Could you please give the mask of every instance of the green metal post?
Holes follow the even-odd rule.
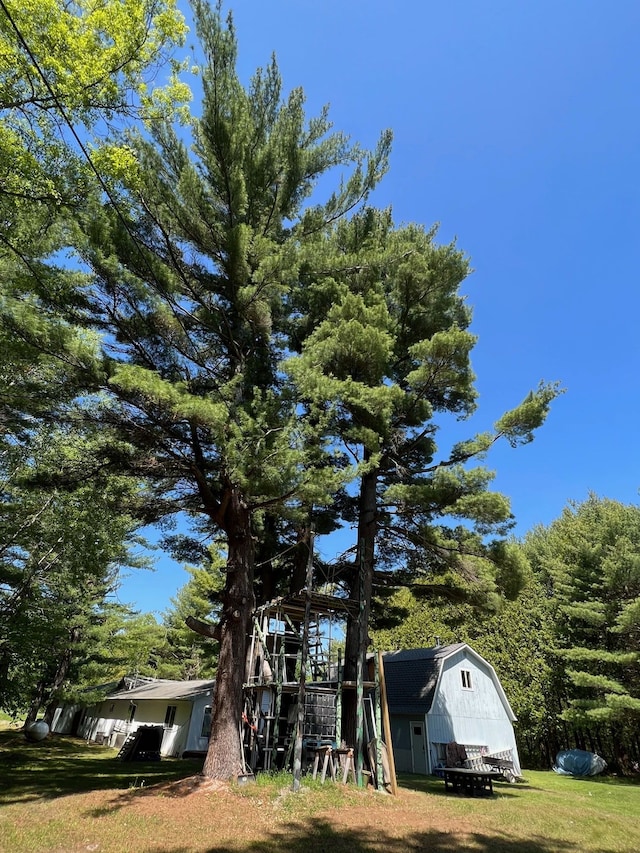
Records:
[[[362,788],[363,782],[364,717],[363,694],[364,667],[366,654],[366,644],[365,640],[367,627],[364,618],[364,610],[365,606],[364,597],[364,549],[361,542],[360,547],[359,586],[359,600],[358,629],[359,643],[356,673],[356,730],[355,761],[357,786]]]
[[[342,703],[342,680],[343,676],[342,657],[340,650],[338,650],[337,673],[338,682],[336,696],[336,724],[335,728],[336,736],[336,744],[337,748],[341,748],[341,725]]]

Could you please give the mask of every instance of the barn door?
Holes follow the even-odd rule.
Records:
[[[417,774],[427,775],[427,768],[426,745],[424,727],[424,721],[410,721],[411,741],[412,763],[412,771]]]

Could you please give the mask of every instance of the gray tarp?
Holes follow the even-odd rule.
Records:
[[[591,752],[577,749],[573,749],[559,752],[556,757],[556,762],[553,768],[554,772],[564,775],[583,776],[592,776],[597,775],[603,771],[607,765],[606,761],[598,755]]]

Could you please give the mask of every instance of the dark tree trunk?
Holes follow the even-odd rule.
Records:
[[[245,679],[245,663],[251,616],[254,609],[253,573],[254,565],[254,544],[252,536],[250,511],[237,491],[232,489],[227,503],[223,524],[227,534],[228,556],[226,582],[222,598],[223,612],[220,628],[220,651],[213,706],[211,736],[202,774],[211,778],[226,780],[237,777],[243,770],[241,755],[240,729],[243,709],[243,686]]]
[[[0,655],[0,689],[2,689],[2,686],[8,684],[9,676],[10,657],[8,653],[4,653],[6,654]],[[6,631],[6,624],[5,629]]]
[[[312,538],[311,525],[307,524],[298,530],[298,534],[297,541],[293,556],[293,567],[290,581],[289,590],[290,594],[295,594],[299,592],[304,588],[307,581],[307,569],[310,553]]]
[[[58,696],[70,670],[74,652],[74,648],[80,640],[81,633],[78,627],[71,629],[69,637],[69,646],[60,660],[54,677],[49,687],[47,701],[44,716],[45,722],[50,726],[52,725],[54,713],[58,703]]]
[[[293,564],[289,587],[289,593],[295,595],[307,586],[309,561],[313,559],[312,548],[313,536],[310,523],[299,529],[297,541],[293,556]],[[285,678],[288,683],[296,680],[296,670],[298,663],[297,655],[301,647],[299,639],[285,634],[284,646],[285,658]],[[293,625],[302,637],[303,623],[294,620]]]
[[[41,679],[37,684],[35,692],[31,700],[27,714],[24,723],[24,727],[28,726],[36,721],[38,713],[44,701],[45,689],[45,682]]]
[[[366,656],[369,644],[368,631],[374,571],[377,503],[377,473],[373,471],[365,474],[361,482],[359,509],[358,534],[358,542],[356,554],[356,568],[350,591],[350,597],[359,603],[359,613],[348,618],[345,647],[344,680],[356,683],[359,660],[362,666],[362,673],[366,672]],[[355,689],[347,689],[343,694],[342,730],[344,739],[350,747],[356,744],[357,697]]]
[[[69,631],[69,639],[67,648],[59,660],[53,678],[44,678],[39,681],[25,720],[25,725],[34,723],[41,708],[45,704],[44,721],[50,726],[53,720],[53,716],[58,703],[58,696],[70,669],[74,654],[74,649],[80,639],[81,633],[79,628],[75,627]]]

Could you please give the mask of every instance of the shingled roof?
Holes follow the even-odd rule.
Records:
[[[199,680],[185,681],[160,679],[146,680],[139,679],[133,685],[110,693],[106,698],[110,700],[121,699],[137,700],[146,699],[172,700],[191,699],[198,695],[213,691],[215,684],[214,680]]]
[[[430,710],[443,660],[467,646],[464,642],[445,646],[389,652],[384,654],[384,669],[389,709],[390,713],[405,715],[416,714],[423,715]]]

